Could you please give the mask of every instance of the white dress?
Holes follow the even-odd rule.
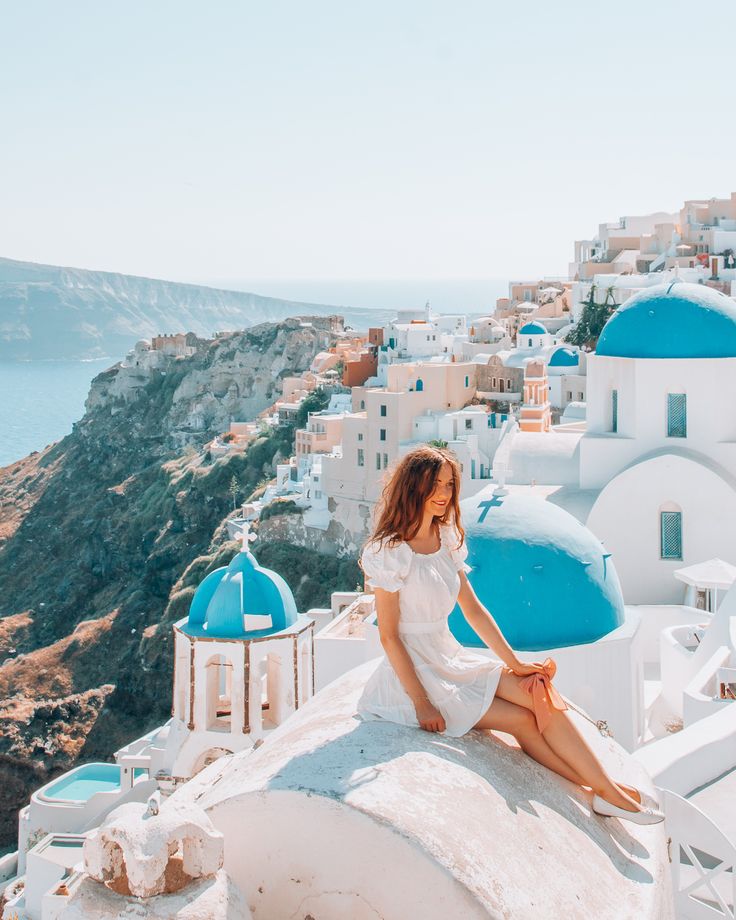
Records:
[[[413,662],[419,679],[432,703],[442,714],[446,723],[445,735],[458,737],[470,730],[487,711],[495,695],[503,666],[501,661],[472,651],[458,643],[448,627],[448,617],[456,603],[460,587],[459,571],[473,571],[465,561],[468,551],[465,543],[457,550],[459,539],[454,524],[440,525],[441,547],[435,553],[418,554],[404,541],[390,548],[385,541],[381,548],[377,542],[369,542],[362,552],[361,562],[370,586],[399,592],[399,635]],[[358,703],[358,715],[365,720],[381,719],[419,727],[414,705],[405,690],[386,655],[368,680]]]

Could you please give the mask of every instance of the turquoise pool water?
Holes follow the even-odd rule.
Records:
[[[71,771],[47,788],[43,797],[68,801],[86,801],[99,792],[114,791],[120,788],[120,767],[115,764],[95,763],[81,766]],[[134,772],[136,778],[146,773],[144,769],[137,768]]]

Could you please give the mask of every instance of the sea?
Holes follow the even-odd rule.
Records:
[[[113,364],[117,359],[106,358],[86,361],[44,361],[20,363],[0,362],[0,467],[13,463],[35,450],[40,450],[71,432],[73,422],[81,418],[84,412],[84,403],[94,376]]]
[[[123,355],[87,361],[44,361],[21,363],[0,363],[0,467],[13,463],[35,450],[40,450],[71,432],[73,422],[81,418],[84,412],[84,403],[93,377],[123,357]],[[423,307],[427,300],[437,313],[463,312],[476,314],[493,310],[496,298],[506,294],[509,282],[504,279],[341,281],[238,279],[201,280],[207,284],[309,303],[346,304],[356,307],[394,309]]]

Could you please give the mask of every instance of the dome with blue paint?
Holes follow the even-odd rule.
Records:
[[[704,285],[676,281],[645,289],[629,299],[614,312],[604,327],[598,340],[596,354],[600,356],[636,358],[701,358],[736,357],[736,302],[725,294]]]
[[[543,335],[547,334],[547,330],[540,322],[533,321],[526,324],[520,329],[519,334],[524,335]]]
[[[551,367],[576,367],[579,363],[579,354],[569,347],[564,346],[555,350],[551,356],[548,365]]]
[[[216,569],[205,577],[197,589],[191,603],[188,618],[183,630],[186,634],[196,637],[248,639],[280,632],[296,622],[298,614],[294,597],[287,583],[278,573],[260,566],[251,552],[245,550],[236,554],[230,564]],[[247,616],[259,616],[257,628],[247,628]],[[270,625],[259,619],[270,616]]]
[[[462,523],[468,548],[469,580],[477,596],[494,618],[511,647],[524,652],[593,643],[624,623],[624,604],[619,580],[609,554],[588,528],[562,508],[537,497],[516,493],[498,496],[493,494],[493,485],[460,502]],[[484,647],[457,605],[449,618],[450,629],[460,643],[466,646]]]

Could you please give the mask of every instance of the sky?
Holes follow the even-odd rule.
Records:
[[[615,3],[472,0],[212,0],[130,0],[115,4],[89,0],[0,0],[0,257],[239,287],[259,279],[297,290],[300,281],[499,279],[566,275],[575,239],[590,237],[599,223],[630,214],[677,210],[685,198],[726,196],[736,190],[732,36],[736,20],[734,0],[714,0],[703,10],[689,3]]]

